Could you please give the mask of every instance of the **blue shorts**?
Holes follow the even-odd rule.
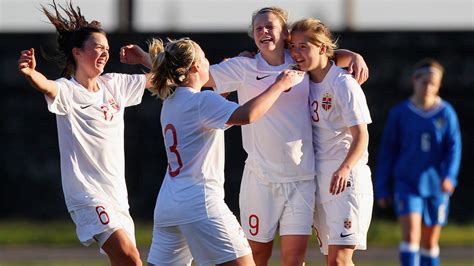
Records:
[[[412,213],[417,213],[422,215],[422,220],[424,224],[428,226],[441,225],[446,225],[449,211],[449,195],[445,194],[437,196],[426,197],[422,197],[418,195],[404,193],[402,194],[395,193],[394,201],[395,211],[397,216],[403,216]]]

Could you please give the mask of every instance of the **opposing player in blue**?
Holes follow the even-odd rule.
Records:
[[[414,92],[411,97],[394,107],[390,112],[380,147],[376,176],[376,196],[379,206],[383,208],[388,206],[393,196],[395,211],[401,224],[402,238],[399,249],[401,265],[439,265],[439,239],[442,226],[446,224],[449,210],[449,199],[456,186],[461,156],[461,138],[459,125],[456,113],[452,106],[438,95],[444,72],[443,66],[438,62],[432,59],[424,59],[415,65],[412,77]]]

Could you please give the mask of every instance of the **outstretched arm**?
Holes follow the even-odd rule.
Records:
[[[23,74],[30,84],[37,90],[41,92],[51,98],[54,99],[57,94],[58,89],[56,84],[54,81],[47,79],[44,75],[39,72],[35,70],[36,64],[34,48],[30,48],[29,50],[25,50],[21,51],[19,60],[18,61],[18,67],[19,71]]]
[[[251,123],[263,116],[271,107],[278,98],[282,92],[294,86],[302,81],[304,77],[304,72],[293,70],[285,70],[279,75],[274,83],[266,90],[259,95],[245,103],[245,104],[236,109],[229,119],[226,124],[231,125],[243,125]]]
[[[369,72],[368,67],[364,59],[361,55],[346,49],[339,49],[335,51],[336,65],[340,67],[347,67],[348,72],[352,74],[359,84],[363,84],[367,80],[369,76]]]

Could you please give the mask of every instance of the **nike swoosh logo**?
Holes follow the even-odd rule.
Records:
[[[94,104],[87,104],[89,105],[81,106],[80,107],[81,109],[85,109],[93,105]]]
[[[340,237],[343,238],[347,237],[354,234],[355,233],[346,234],[340,233]]]
[[[256,76],[256,80],[261,80],[270,76],[271,75],[267,75],[263,76],[260,76],[262,77]]]

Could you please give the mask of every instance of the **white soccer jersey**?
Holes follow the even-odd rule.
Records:
[[[188,223],[211,217],[218,217],[230,211],[224,203],[224,129],[227,121],[239,105],[229,101],[214,92],[208,91],[199,92],[191,88],[180,87],[168,98],[164,101],[161,116],[161,121],[164,139],[168,160],[168,169],[157,199],[154,218],[156,226],[170,226]]]
[[[103,202],[115,204],[128,210],[128,198],[125,180],[124,143],[124,108],[141,103],[146,83],[145,75],[105,74],[97,78],[99,88],[98,92],[89,92],[73,78],[69,80],[64,78],[56,80],[58,92],[54,100],[45,95],[49,111],[56,114],[61,164],[62,185],[68,211],[72,211],[84,206],[94,206]]]
[[[251,124],[242,126],[243,146],[248,155],[247,163],[252,163],[259,169],[260,177],[272,182],[285,182],[301,180],[309,180],[314,178],[314,157],[311,136],[310,114],[308,110],[309,80],[307,76],[302,82],[282,94],[271,108],[262,118]],[[271,66],[265,61],[260,53],[254,58],[236,57],[224,62],[211,66],[210,71],[216,84],[216,92],[221,93],[237,91],[240,104],[244,104],[264,91],[275,82],[276,77],[290,65],[294,63],[288,51],[285,51],[285,63],[279,66]]]
[[[350,148],[353,139],[349,129],[349,127],[360,124],[371,124],[371,119],[365,96],[360,86],[352,76],[342,69],[333,64],[322,82],[318,83],[310,82],[310,102],[312,109],[313,140],[315,156],[315,166],[317,175],[323,174],[325,176],[317,176],[317,182],[318,189],[316,197],[318,202],[333,198],[329,192],[329,186],[332,174],[337,169],[327,169],[327,160],[342,162],[346,157]],[[369,170],[368,176],[358,177],[355,190],[359,192],[372,192],[372,187]],[[368,158],[367,148],[356,166],[363,166],[367,164]]]

